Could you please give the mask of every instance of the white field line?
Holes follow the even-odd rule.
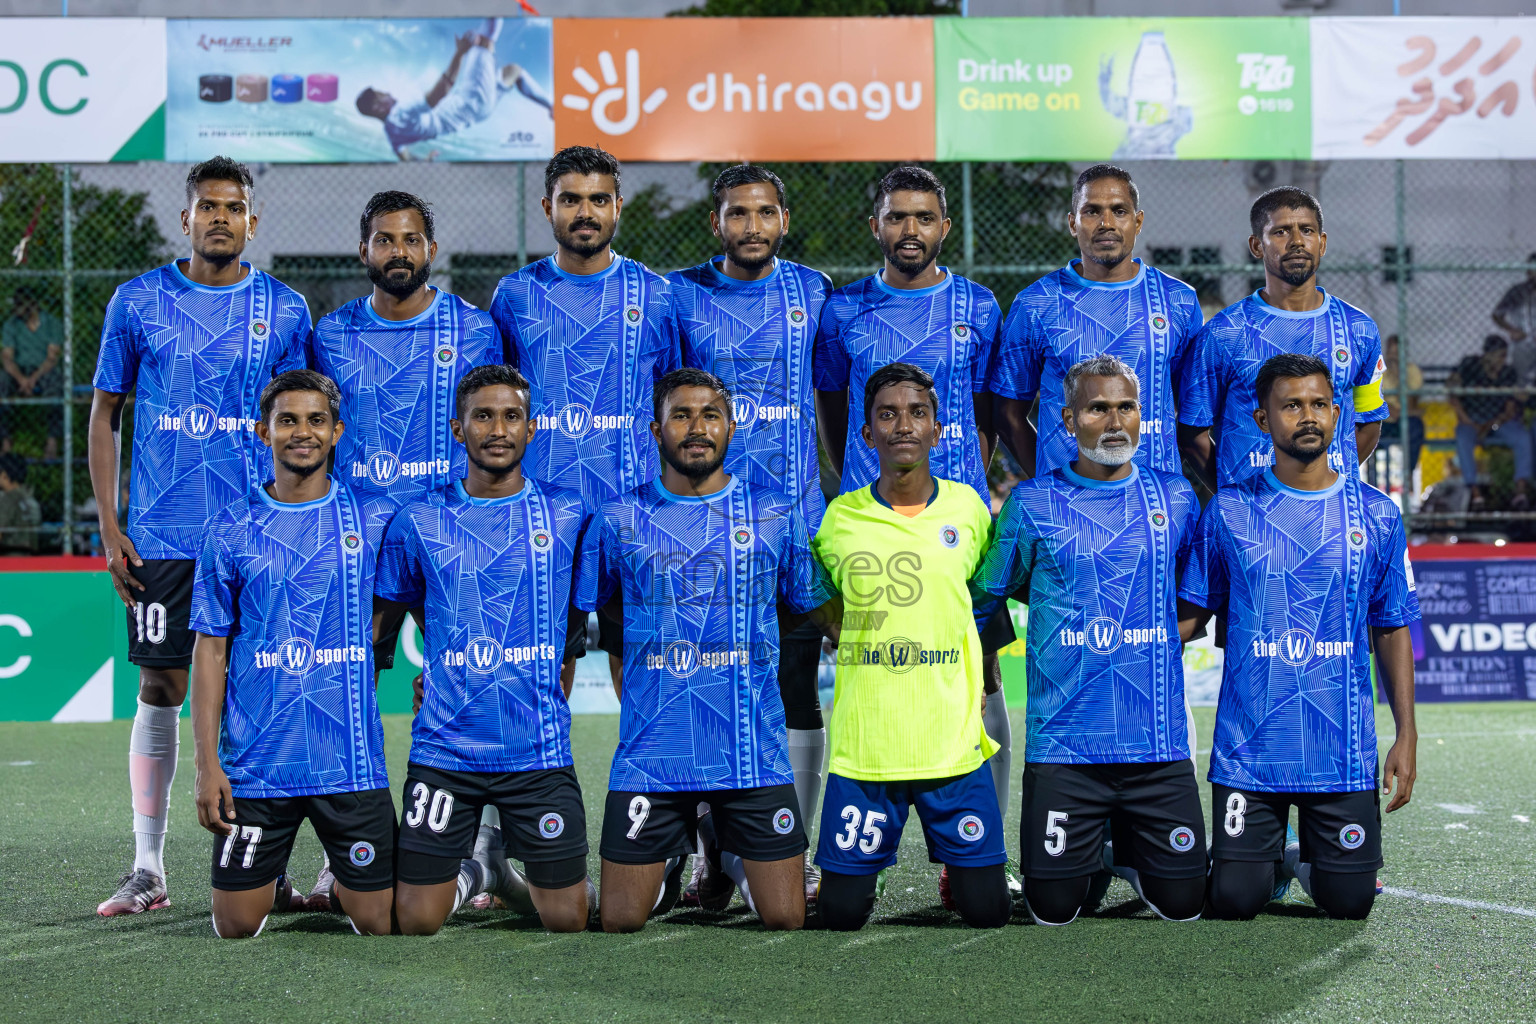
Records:
[[[1452,905],[1475,910],[1494,911],[1524,917],[1536,918],[1536,910],[1488,902],[1471,900],[1421,892],[1414,890],[1389,886],[1383,888],[1384,893],[1408,898],[1427,903]]]

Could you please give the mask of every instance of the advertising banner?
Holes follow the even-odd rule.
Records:
[[[1536,562],[1515,560],[1415,560],[1414,572],[1423,620],[1424,657],[1416,663],[1416,701],[1536,699]]]
[[[933,55],[931,20],[899,18],[734,19],[728,18],[557,20],[555,30],[556,139],[559,147],[575,144],[599,145],[624,160],[886,160],[931,159],[934,155]]]
[[[1536,25],[1530,18],[1321,18],[1312,20],[1312,92],[1317,105],[1313,121],[1314,159],[1373,158],[1518,159],[1536,157]]]
[[[359,162],[409,160],[486,161],[547,159],[554,151],[550,66],[551,22],[546,19],[450,19],[174,20],[168,26],[166,157],[173,160],[198,160],[220,153],[242,160],[274,162]]]
[[[114,160],[164,159],[164,105],[166,97],[165,19],[60,18],[5,18],[0,36],[0,162],[102,162]]]
[[[1310,156],[1311,126],[1308,26],[1305,18],[1189,18],[1157,19],[1095,18],[1001,18],[993,19],[936,19],[933,24],[937,99],[937,157],[942,160],[1306,159]]]

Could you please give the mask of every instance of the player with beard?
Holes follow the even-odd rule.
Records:
[[[724,255],[668,275],[677,309],[683,364],[712,371],[731,389],[737,429],[724,463],[728,472],[763,487],[782,491],[796,500],[813,538],[824,512],[815,429],[812,354],[817,325],[832,282],[823,273],[778,257],[791,223],[781,179],[765,168],[743,163],[726,169],[713,182],[710,224]],[[822,634],[809,622],[790,632],[783,627],[788,615],[781,612],[779,680],[801,821],[813,821],[821,788],[826,736],[817,693]],[[707,882],[703,870],[716,862],[712,854],[697,860],[690,895],[704,894],[707,907],[728,903],[732,889],[729,879],[713,872],[714,886]],[[806,858],[806,899],[814,901],[817,875]]]
[[[119,880],[117,891],[96,909],[104,917],[168,907],[163,851],[179,745],[178,719],[186,696],[195,636],[188,627],[195,565],[209,517],[270,477],[272,456],[254,437],[262,388],[278,370],[302,366],[311,328],[310,314],[302,296],[239,258],[257,230],[249,168],[217,156],[193,167],[187,176],[181,230],[190,237],[191,254],[119,286],[106,309],[89,423],[88,463],[110,578],[127,611],[128,657],[139,669],[138,703],[130,738],[129,763],[136,852],[132,869]],[[132,468],[126,533],[118,521],[121,419],[133,396]]]
[[[1024,588],[1030,610],[1027,634],[1029,709],[1020,839],[1025,898],[1037,924],[1066,925],[1098,898],[1090,894],[1103,860],[1104,840],[1113,825],[1115,869],[1159,916],[1172,920],[1198,919],[1205,897],[1206,866],[1204,825],[1186,717],[1176,579],[1191,545],[1200,509],[1193,489],[1183,477],[1136,460],[1140,439],[1139,383],[1132,367],[1113,356],[1101,355],[1074,364],[1064,376],[1062,428],[1078,447],[1078,459],[1017,485],[1001,512],[992,544],[972,583],[977,592],[1001,599]]]
[[[601,918],[605,932],[630,932],[642,928],[650,914],[668,909],[677,897],[683,856],[692,849],[700,802],[708,804],[724,870],[768,929],[799,929],[805,916],[803,856],[807,843],[794,788],[778,681],[778,606],[825,624],[838,619],[839,601],[816,561],[798,505],[791,498],[724,471],[725,456],[735,432],[730,392],[715,376],[691,367],[670,372],[656,385],[652,430],[664,467],[659,477],[603,507],[601,595],[623,591],[624,669],[619,739],[603,814]]]
[[[950,228],[944,185],[928,170],[907,165],[888,172],[877,186],[869,227],[884,256],[883,271],[839,289],[828,299],[820,321],[814,357],[820,431],[824,449],[841,476],[841,494],[867,488],[879,475],[879,460],[860,435],[867,418],[862,405],[866,381],[879,368],[899,362],[915,365],[933,377],[944,432],[930,458],[934,475],[971,486],[990,509],[986,472],[993,442],[992,401],[987,389],[1001,313],[992,292],[936,263]],[[1011,771],[1011,728],[995,652],[1016,638],[1007,610],[1000,607],[981,635],[988,663],[984,671],[987,699],[985,727],[999,749],[991,764],[1000,808],[1006,815]]]
[[[1193,288],[1145,264],[1132,254],[1144,221],[1138,189],[1125,169],[1101,163],[1081,172],[1076,180],[1066,225],[1077,241],[1081,258],[1031,284],[1015,298],[1001,332],[989,389],[997,396],[996,416],[1001,438],[1011,448],[1027,477],[1052,472],[1078,457],[1079,447],[1064,425],[1063,382],[1071,366],[1094,355],[1115,355],[1133,370],[1139,382],[1141,433],[1135,456],[1137,462],[1168,473],[1181,471],[1175,432],[1174,396],[1187,345],[1201,328],[1202,314]],[[1039,395],[1039,437],[1027,413]]]
[[[1250,211],[1250,254],[1264,263],[1265,287],[1212,317],[1192,343],[1179,387],[1179,445],[1204,484],[1213,490],[1262,474],[1274,461],[1272,440],[1255,423],[1255,384],[1260,366],[1275,354],[1296,353],[1316,356],[1329,368],[1342,413],[1328,458],[1331,468],[1355,476],[1376,445],[1387,409],[1379,388],[1384,369],[1378,327],[1366,313],[1323,290],[1317,283],[1318,268],[1328,246],[1320,205],[1309,192],[1288,185],[1268,191],[1257,198]]]
[[[546,166],[542,204],[557,246],[555,253],[501,279],[490,309],[502,336],[505,361],[519,369],[531,382],[537,431],[528,450],[525,471],[533,480],[579,492],[591,510],[656,478],[658,471],[654,442],[646,430],[648,405],[655,382],[679,364],[677,330],[669,286],[660,276],[611,249],[623,207],[620,164],[601,149],[575,145],[557,152]],[[620,687],[623,647],[618,609],[599,614],[599,646],[607,653],[616,690]],[[573,647],[564,669],[567,687],[574,675],[574,658],[583,654],[586,617],[577,613],[570,624]]]
[[[389,934],[392,924],[395,812],[388,788],[381,721],[375,697],[371,642],[377,623],[372,608],[375,564],[391,504],[384,498],[363,499],[325,471],[344,424],[339,418],[340,396],[334,383],[311,369],[282,372],[261,393],[258,434],[275,456],[274,479],[227,506],[210,520],[197,565],[190,628],[197,633],[192,674],[197,810],[200,823],[217,837],[212,847],[213,927],[222,938],[255,937],[265,924],[300,825],[307,817],[336,866],[334,899],[359,933]]]
[[[1203,513],[1180,593],[1180,633],[1192,638],[1218,608],[1227,615],[1227,641],[1211,759],[1213,845],[1208,912],[1218,918],[1251,919],[1295,877],[1321,909],[1339,919],[1366,918],[1376,896],[1375,872],[1383,865],[1379,801],[1397,787],[1386,809],[1388,814],[1409,803],[1417,774],[1413,652],[1409,626],[1421,618],[1400,513],[1391,497],[1328,464],[1342,412],[1335,391],[1336,370],[1312,355],[1284,354],[1268,359],[1257,372],[1255,426],[1274,441],[1275,466],[1218,491]],[[1379,776],[1371,652],[1396,723],[1396,735]],[[1286,843],[1287,822],[1292,806],[1297,808],[1299,843]]]

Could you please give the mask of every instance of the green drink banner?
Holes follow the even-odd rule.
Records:
[[[1306,159],[1311,153],[1311,128],[1308,18],[1180,19],[1074,18],[1055,19],[939,19],[934,22],[938,160],[1113,159]]]

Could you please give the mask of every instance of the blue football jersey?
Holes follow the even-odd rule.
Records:
[[[377,552],[393,506],[382,499],[365,501],[333,478],[326,497],[302,504],[281,504],[261,486],[213,516],[195,570],[190,628],[202,634],[229,637],[227,682],[218,754],[236,798],[292,797],[387,788],[382,728],[375,696],[372,644],[372,603]]]
[[[1130,477],[1115,481],[1088,480],[1067,466],[1018,484],[1001,510],[991,547],[971,583],[976,590],[1001,598],[1028,587],[1026,760],[1041,763],[1167,762],[1190,758],[1177,608],[1177,575],[1190,552],[1200,508],[1192,486],[1182,476],[1134,465]]]
[[[796,612],[811,612],[836,594],[811,552],[805,523],[792,499],[734,476],[724,490],[702,498],[673,495],[657,479],[603,507],[600,605],[616,590],[622,593],[624,617],[624,668],[619,740],[612,767],[609,788],[621,791],[683,791],[749,788],[793,783],[778,677],[779,650],[776,605],[781,601]]]
[[[141,557],[152,559],[196,559],[200,553],[206,525],[211,516],[271,477],[271,454],[255,435],[261,392],[275,373],[302,367],[312,326],[308,308],[301,295],[246,263],[247,276],[234,286],[210,287],[192,282],[174,261],[117,287],[106,311],[93,386],[102,391],[134,394],[132,455],[127,534]]]
[[[878,455],[863,440],[865,381],[877,370],[894,362],[910,362],[934,376],[942,438],[931,457],[932,474],[973,486],[990,509],[990,498],[981,457],[973,395],[987,390],[1001,314],[992,292],[942,267],[945,280],[927,289],[895,289],[886,284],[878,273],[838,289],[828,300],[821,316],[814,359],[816,388],[825,391],[848,390],[849,421],[841,484],[841,494],[869,486],[879,475]]]
[[[1259,369],[1270,357],[1288,352],[1316,356],[1331,368],[1336,398],[1342,409],[1328,457],[1331,468],[1357,477],[1359,472],[1355,425],[1383,420],[1389,414],[1385,403],[1368,412],[1356,413],[1352,389],[1379,381],[1384,369],[1378,328],[1368,314],[1330,294],[1316,311],[1289,312],[1268,305],[1256,292],[1211,318],[1191,345],[1180,383],[1179,422],[1196,427],[1211,427],[1215,445],[1218,485],[1224,487],[1258,474],[1275,463],[1271,438],[1259,430],[1251,415],[1257,406],[1255,386]]]
[[[718,376],[732,391],[737,425],[726,459],[726,470],[755,484],[782,491],[796,498],[811,534],[817,530],[826,509],[820,485],[812,357],[818,321],[832,284],[825,274],[792,262],[777,259],[773,272],[763,280],[748,282],[727,277],[718,267],[719,258],[668,275],[677,312],[683,365],[704,369]]]
[[[1065,375],[1075,363],[1099,355],[1113,355],[1129,365],[1136,373],[1140,384],[1141,431],[1136,463],[1167,472],[1180,473],[1181,461],[1177,445],[1175,408],[1176,382],[1189,344],[1201,328],[1202,315],[1194,290],[1183,282],[1143,264],[1132,280],[1120,283],[1091,282],[1078,273],[1079,260],[1034,282],[1016,296],[1001,331],[989,387],[993,394],[1027,402],[1040,395],[1035,471],[1042,475],[1078,459],[1077,443],[1062,423]]]
[[[336,467],[348,485],[364,495],[388,494],[398,505],[442,487],[466,473],[464,447],[453,439],[448,421],[455,416],[456,388],[462,376],[474,367],[502,362],[501,340],[490,316],[457,296],[435,288],[432,304],[418,316],[404,321],[390,321],[376,314],[368,295],[349,302],[318,321],[310,347],[309,364],[336,382],[342,394],[341,416],[346,428],[336,446]]]
[[[386,599],[425,606],[424,702],[412,725],[411,762],[439,769],[479,772],[514,772],[571,766],[570,713],[560,680],[569,611],[573,604],[589,611],[596,607],[597,534],[578,494],[527,481],[517,494],[492,500],[470,497],[459,480],[406,506],[393,519],[380,554],[376,594]]]
[[[530,381],[538,428],[524,461],[524,472],[541,482],[577,491],[593,510],[659,475],[656,445],[650,431],[655,381],[680,365],[675,317],[668,282],[635,261],[616,254],[607,271],[583,277],[562,272],[551,255],[501,279],[490,309],[503,338],[506,362],[518,367]]]
[[[1400,512],[1392,499],[1347,473],[1323,491],[1299,491],[1282,484],[1270,470],[1219,491],[1203,513],[1179,595],[1207,609],[1225,609],[1227,634],[1210,772],[1210,781],[1253,791],[1304,792],[1363,791],[1375,786],[1377,762],[1369,627],[1396,628],[1420,619]]]

